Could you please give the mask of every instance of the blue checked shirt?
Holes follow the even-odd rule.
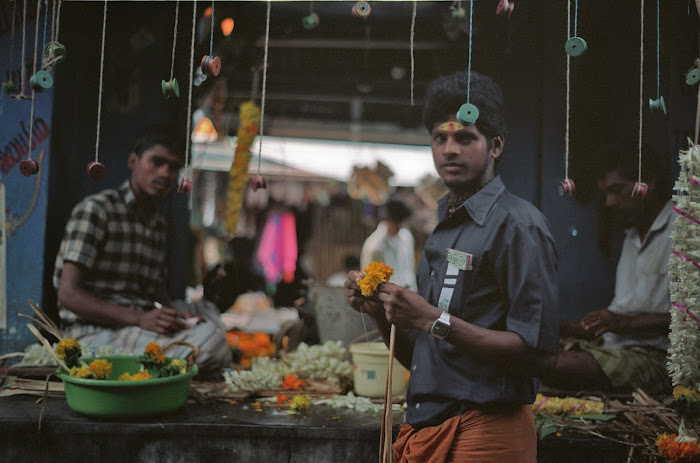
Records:
[[[75,206],[65,229],[65,233],[56,258],[53,281],[54,287],[58,288],[64,261],[73,262],[86,270],[85,289],[101,299],[115,304],[145,309],[151,309],[160,289],[165,283],[167,275],[166,256],[166,228],[164,216],[156,211],[146,224],[139,210],[128,180],[116,189],[109,189],[87,197]],[[60,313],[62,320],[69,324],[77,321],[77,315],[62,307]]]

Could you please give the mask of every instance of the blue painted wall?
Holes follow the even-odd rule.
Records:
[[[25,43],[25,55],[22,57],[21,16],[18,10],[14,44],[11,39],[11,4],[4,0],[0,5],[0,79],[4,82],[9,79],[13,80],[18,90],[22,87],[22,67],[24,67],[24,99],[11,98],[3,92],[0,102],[0,179],[6,193],[4,234],[6,238],[6,306],[0,309],[6,311],[6,327],[0,329],[0,353],[22,351],[32,336],[26,326],[27,320],[20,317],[18,313],[31,314],[27,299],[42,303],[42,279],[45,230],[45,220],[51,152],[50,146],[53,89],[35,95],[33,113],[34,118],[31,140],[31,154],[28,149],[29,145],[30,118],[32,111],[31,88],[28,81],[34,70],[34,44],[36,20],[36,3],[28,2]],[[39,175],[24,177],[19,170],[19,162],[30,156],[40,164]],[[43,37],[43,14],[39,20],[38,56],[36,69],[40,69]]]

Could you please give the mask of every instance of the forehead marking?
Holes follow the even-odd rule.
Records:
[[[464,127],[464,126],[458,122],[451,121],[449,122],[445,122],[441,123],[438,127],[439,130],[444,131],[452,132],[459,131],[465,128]]]

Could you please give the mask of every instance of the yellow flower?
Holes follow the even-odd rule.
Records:
[[[83,366],[79,368],[75,367],[72,367],[69,374],[74,377],[81,378],[93,378],[94,376],[93,372],[87,367]]]
[[[180,373],[180,374],[184,374],[186,371],[186,363],[179,359],[173,359],[170,364],[173,366],[177,367]]]
[[[364,270],[365,276],[360,280],[359,285],[363,296],[367,297],[376,293],[379,284],[388,281],[393,274],[393,269],[389,266],[380,262],[371,262]]]
[[[600,414],[604,412],[604,404],[601,402],[570,397],[561,398],[557,397],[548,397],[538,393],[532,408],[538,411],[554,414],[564,414],[578,416],[589,414]]]
[[[119,376],[118,380],[121,381],[133,381],[146,380],[151,378],[151,376],[148,372],[144,370],[132,375],[127,372],[126,372]]]
[[[98,379],[107,379],[110,377],[112,370],[112,364],[106,360],[102,359],[96,359],[90,363],[88,368],[94,375]]]
[[[302,411],[310,408],[311,404],[310,397],[307,395],[296,395],[293,399],[290,408],[296,411]]]
[[[165,364],[165,357],[162,349],[160,345],[154,342],[148,343],[144,351],[159,364]]]
[[[67,355],[70,355],[70,351],[81,350],[81,346],[76,340],[75,338],[62,338],[59,342],[56,348],[56,352],[57,356],[61,359],[65,359]]]
[[[673,396],[676,400],[682,397],[688,397],[691,402],[695,402],[700,398],[700,394],[694,390],[683,386],[675,386],[673,392]]]

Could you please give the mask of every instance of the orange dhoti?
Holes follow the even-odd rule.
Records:
[[[440,425],[416,430],[407,423],[402,425],[393,447],[395,463],[422,463],[455,462],[466,463],[470,462],[487,463],[536,463],[537,437],[531,405],[522,405],[508,411],[488,412],[477,410],[470,410],[461,415],[448,419]]]

